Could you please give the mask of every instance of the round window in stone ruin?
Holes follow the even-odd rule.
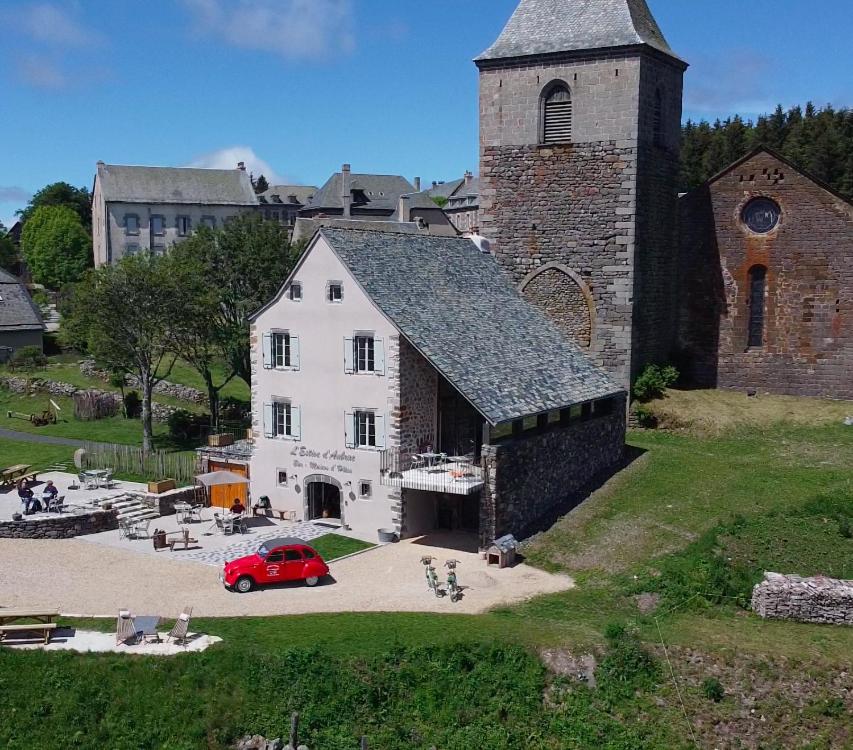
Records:
[[[778,204],[774,201],[768,198],[756,198],[749,202],[745,207],[743,211],[743,220],[747,227],[753,232],[759,234],[765,234],[771,231],[778,225],[781,214],[781,210]]]

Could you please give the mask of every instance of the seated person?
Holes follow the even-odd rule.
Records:
[[[230,513],[234,515],[241,515],[246,512],[246,508],[239,499],[235,499],[230,509]]]
[[[17,488],[17,492],[22,504],[22,512],[26,515],[30,514],[30,507],[33,502],[34,494],[25,480],[19,480]]]
[[[53,480],[48,480],[45,486],[42,491],[42,500],[46,501],[46,505],[52,502],[58,497],[58,491],[54,484]]]

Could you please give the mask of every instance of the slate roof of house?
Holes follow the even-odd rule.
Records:
[[[275,185],[262,193],[258,194],[258,202],[271,204],[290,203],[290,196],[295,196],[298,203],[304,205],[308,203],[314,195],[318,192],[318,188],[314,186],[288,185]]]
[[[355,190],[362,190],[369,203],[357,207],[392,212],[397,210],[399,197],[405,194],[415,194],[415,187],[405,178],[398,175],[381,175],[352,173],[350,177],[350,189]],[[317,193],[307,207],[312,210],[321,209],[342,209],[341,194],[342,173],[334,173]]]
[[[522,0],[495,43],[477,58],[477,62],[509,58],[565,52],[600,49],[645,44],[670,56],[676,57],[651,13],[645,0]]]
[[[480,186],[480,182],[479,177],[473,177],[469,185],[465,186],[465,177],[438,184],[420,193],[431,198],[436,197],[441,197],[449,199],[473,196],[479,198]]]
[[[114,202],[176,204],[235,205],[247,206],[258,204],[248,173],[239,169],[230,170],[110,165],[98,163],[98,177],[105,200]]]
[[[417,350],[493,425],[621,393],[623,389],[616,385],[549,321],[540,310],[524,300],[490,255],[482,254],[474,243],[467,239],[323,228],[319,232],[341,259],[365,291]]]
[[[31,330],[44,330],[44,324],[40,312],[22,283],[15,277],[5,271],[0,270],[0,332]]]

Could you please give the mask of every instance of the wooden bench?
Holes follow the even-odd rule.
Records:
[[[45,644],[49,643],[51,633],[57,628],[57,623],[30,623],[24,624],[0,625],[0,640],[4,640],[9,633],[18,633],[29,632],[43,634]]]
[[[296,511],[292,510],[278,510],[271,508],[263,508],[256,505],[252,507],[253,517],[258,517],[262,515],[269,517],[276,515],[282,521],[296,522]]]

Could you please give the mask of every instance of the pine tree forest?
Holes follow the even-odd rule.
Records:
[[[773,114],[760,116],[756,122],[746,121],[737,116],[713,123],[688,121],[683,127],[681,184],[680,189],[685,192],[698,186],[758,146],[765,146],[784,156],[799,168],[824,182],[849,199],[853,199],[853,109],[835,109],[830,105],[818,110],[811,102],[804,109],[798,106],[785,111],[780,104]]]

